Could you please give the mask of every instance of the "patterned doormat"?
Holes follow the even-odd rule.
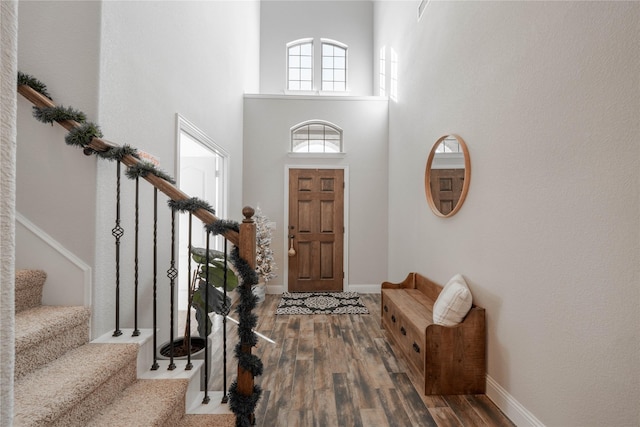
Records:
[[[337,292],[293,293],[285,292],[276,310],[276,315],[283,314],[369,314],[368,310],[363,304],[357,292]]]

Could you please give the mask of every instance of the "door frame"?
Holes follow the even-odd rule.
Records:
[[[348,255],[349,253],[349,165],[332,165],[326,164],[318,165],[304,164],[306,165],[285,164],[284,194],[284,215],[283,234],[284,244],[283,257],[284,261],[283,272],[283,290],[288,293],[288,266],[289,260],[288,253],[290,242],[288,237],[289,233],[289,179],[290,169],[319,169],[344,170],[344,191],[343,195],[344,201],[343,223],[345,230],[343,237],[343,269],[344,273],[343,286],[343,291],[348,291],[349,287],[348,281],[349,277]]]
[[[227,218],[228,206],[230,154],[210,137],[202,130],[179,113],[175,113],[175,174],[177,187],[180,188],[181,183],[182,149],[181,135],[183,132],[189,136],[204,149],[220,157],[222,162],[222,176],[221,199],[222,209],[216,207],[216,216],[219,218]],[[176,280],[176,288],[174,297],[176,298],[176,310],[180,310],[186,308],[186,298],[179,297],[187,292],[185,288],[184,276],[180,275]],[[187,250],[187,246],[181,243],[180,226],[179,214],[177,218],[176,234],[177,250],[176,256],[177,262],[176,268],[180,269],[180,260],[185,254]],[[188,196],[194,197],[193,193]]]

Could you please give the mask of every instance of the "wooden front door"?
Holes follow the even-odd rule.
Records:
[[[455,207],[459,201],[464,183],[464,169],[431,169],[431,191],[434,204],[441,213],[445,215],[449,214]]]
[[[288,292],[339,291],[343,291],[344,199],[344,169],[289,169],[289,245],[294,249],[295,255],[288,257]]]

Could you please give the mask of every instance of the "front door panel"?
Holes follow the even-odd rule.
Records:
[[[289,279],[288,288],[290,292],[343,291],[344,183],[344,171],[340,169],[336,170],[322,169],[289,169],[289,233],[290,243],[295,251],[295,255],[289,257],[288,274]]]

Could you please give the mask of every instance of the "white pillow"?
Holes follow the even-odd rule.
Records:
[[[435,324],[447,326],[455,326],[461,322],[471,308],[472,304],[472,295],[464,279],[461,274],[457,274],[451,278],[440,293],[433,307],[433,320]]]

